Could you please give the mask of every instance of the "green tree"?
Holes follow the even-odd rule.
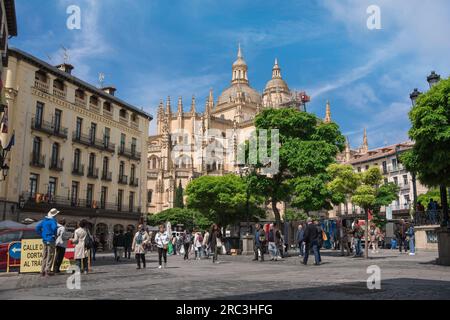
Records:
[[[224,176],[203,176],[190,182],[186,189],[188,208],[196,209],[204,216],[208,219],[217,223],[222,226],[226,226],[239,221],[247,219],[247,204],[249,210],[250,220],[257,219],[264,217],[265,213],[260,207],[262,201],[261,197],[251,194],[247,197],[248,184],[245,180],[235,175],[226,175]]]
[[[351,165],[335,164],[331,164],[327,169],[329,180],[327,187],[331,194],[331,200],[333,204],[337,205],[347,203],[357,188],[361,183],[361,175],[355,172]]]
[[[184,204],[183,193],[184,193],[182,185],[181,180],[180,180],[179,184],[176,190],[174,202],[174,207],[183,209],[184,208]]]
[[[444,213],[443,226],[450,226],[448,211],[448,204],[447,189],[450,185],[450,78],[441,81],[424,94],[420,95],[415,104],[409,113],[409,117],[412,124],[409,134],[410,138],[415,142],[413,149],[405,153],[401,158],[401,160],[409,171],[416,172],[420,181],[424,184],[431,187],[435,187],[439,186],[440,190],[441,203]]]
[[[436,201],[440,204],[441,199],[440,196],[440,190],[437,188],[431,188],[427,193],[419,195],[418,198],[418,202],[420,202],[426,209],[430,200]]]
[[[211,226],[212,222],[209,220],[197,210],[189,209],[176,208],[172,208],[161,212],[157,214],[148,217],[148,224],[153,226],[157,226],[165,223],[170,221],[173,227],[179,224],[184,226],[187,229],[191,230],[195,227],[198,227],[202,229],[206,229]]]
[[[290,209],[287,209],[284,216],[285,221],[305,221],[308,219],[308,215],[302,211]]]
[[[292,201],[293,206],[306,211],[318,210],[329,207],[328,194],[325,186],[326,182],[325,172],[328,165],[334,162],[337,154],[344,149],[345,140],[335,123],[325,123],[313,114],[300,111],[294,108],[285,108],[281,109],[266,109],[257,116],[255,120],[257,131],[279,129],[280,157],[280,165],[278,173],[268,176],[255,173],[254,191],[265,197],[267,202],[271,202],[276,221],[281,224],[281,217],[276,204],[283,201]]]

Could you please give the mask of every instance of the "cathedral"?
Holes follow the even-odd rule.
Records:
[[[165,103],[161,101],[158,108],[157,117],[157,134],[148,138],[148,159],[147,202],[148,213],[153,214],[173,207],[176,189],[181,185],[184,189],[191,180],[203,175],[222,175],[230,173],[239,174],[240,170],[236,160],[237,154],[237,146],[245,141],[254,130],[254,118],[262,110],[266,108],[280,108],[288,106],[295,106],[302,107],[297,94],[291,91],[282,77],[281,69],[276,58],[272,71],[272,77],[267,83],[262,94],[250,86],[248,75],[248,66],[244,59],[240,45],[236,59],[232,66],[232,74],[230,86],[222,92],[216,101],[211,89],[203,113],[197,112],[196,97],[192,97],[190,108],[186,108],[181,97],[173,104],[169,96]],[[325,121],[331,121],[330,106],[327,102],[327,113]]]

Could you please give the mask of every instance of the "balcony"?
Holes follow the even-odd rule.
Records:
[[[128,176],[124,175],[119,175],[118,183],[123,185],[127,185],[128,184],[127,180],[128,182]]]
[[[133,187],[138,187],[139,185],[139,179],[137,178],[132,178],[130,179],[130,183],[129,185]]]
[[[46,121],[41,120],[40,122],[35,119],[37,118],[32,118],[32,122],[31,125],[32,129],[38,131],[51,135],[65,139],[69,138],[68,137],[68,129],[60,126],[59,127],[55,127],[53,123]]]
[[[97,168],[89,168],[91,167],[88,168],[87,177],[93,179],[98,179],[99,177],[99,169]]]
[[[62,172],[63,170],[63,160],[55,159],[51,159],[50,162],[49,169],[53,171]]]
[[[89,135],[81,133],[74,132],[73,135],[72,140],[75,142],[82,144],[86,146],[93,147],[102,151],[107,151],[113,153],[115,152],[115,144],[109,142],[109,139],[98,139],[96,138],[94,139]]]
[[[53,95],[60,99],[65,100],[67,95],[66,91],[64,90],[59,89],[57,88],[53,88]]]
[[[49,93],[49,87],[48,83],[39,80],[35,80],[34,88],[35,87],[37,89],[46,93]]]
[[[72,174],[75,175],[80,176],[84,176],[84,165],[75,164],[75,162],[72,167]]]
[[[139,123],[137,122],[131,121],[131,127],[136,130],[139,131]]]
[[[113,115],[112,111],[109,111],[105,109],[103,109],[103,114],[104,116],[109,118],[112,119],[113,119]]]
[[[122,156],[126,157],[133,160],[141,160],[141,153],[136,151],[136,147],[126,148],[125,146],[121,145],[119,149],[119,155]]]
[[[77,105],[78,106],[86,109],[87,104],[85,99],[84,98],[76,97],[75,98],[75,105]]]
[[[45,168],[45,155],[41,155],[33,153],[31,153],[30,159],[30,166],[38,168]]]
[[[24,209],[36,212],[44,213],[48,212],[51,208],[56,207],[60,210],[62,209],[68,215],[83,217],[88,216],[93,218],[97,217],[101,217],[134,219],[138,220],[142,216],[140,212],[132,211],[134,212],[122,210],[129,207],[122,206],[120,209],[118,203],[103,202],[92,199],[79,199],[81,198],[72,199],[65,196],[52,196],[41,194],[31,194],[30,192],[22,193],[20,198],[23,199],[24,205]],[[136,207],[138,211],[140,209]]]
[[[119,118],[119,122],[124,125],[127,125],[128,127],[128,118],[125,118],[121,116]]]
[[[111,182],[112,180],[112,172],[107,172],[103,171],[102,174],[101,179],[102,181]]]

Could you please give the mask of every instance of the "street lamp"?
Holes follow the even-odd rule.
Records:
[[[427,82],[429,83],[430,87],[431,88],[439,82],[441,78],[440,75],[436,74],[435,71],[432,71],[430,75],[427,78]]]
[[[413,106],[417,105],[416,104],[417,98],[422,94],[416,87],[410,95],[410,98]]]

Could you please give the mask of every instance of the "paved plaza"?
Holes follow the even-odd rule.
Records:
[[[44,279],[37,275],[0,274],[0,299],[144,299],[153,300],[200,299],[265,300],[290,299],[450,299],[450,267],[435,265],[436,252],[421,252],[416,256],[401,255],[396,251],[387,250],[375,255],[368,261],[360,258],[340,257],[337,251],[323,251],[323,263],[320,267],[312,265],[313,261],[307,266],[302,265],[299,258],[295,256],[276,262],[252,262],[252,257],[244,256],[222,256],[220,264],[213,264],[211,260],[194,261],[183,261],[181,256],[169,257],[168,269],[157,269],[156,255],[148,254],[148,265],[146,270],[137,270],[133,260],[115,264],[111,255],[100,255],[91,274],[81,276],[81,290],[68,290],[66,283],[69,275],[61,275]],[[367,266],[376,265],[381,268],[381,290],[367,290]]]

